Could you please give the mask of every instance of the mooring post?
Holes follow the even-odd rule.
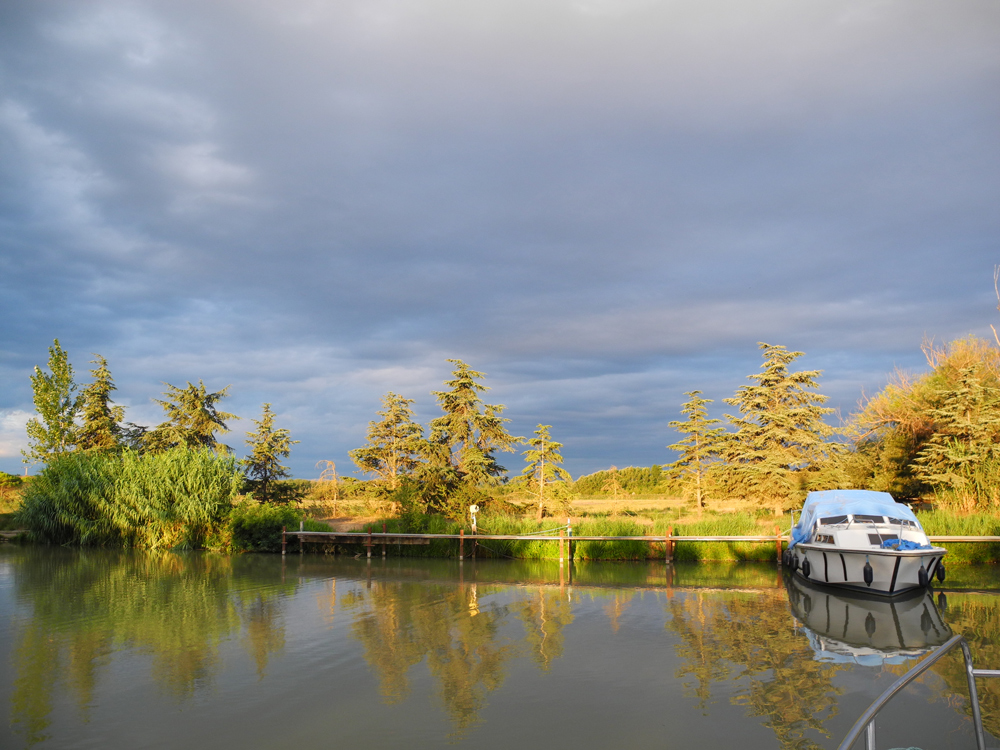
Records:
[[[286,553],[286,526],[283,526],[282,533],[282,555],[284,556]]]
[[[372,534],[371,530],[369,530],[367,539],[366,543],[367,549],[367,559],[371,560],[370,559],[372,554],[371,546],[372,548]]]
[[[304,532],[304,520],[300,520],[300,534],[298,538],[299,544],[299,549],[300,555],[304,553],[304,544],[303,539],[302,532]]]
[[[775,524],[776,546],[776,560],[779,565],[781,564],[782,556],[782,539],[779,527]]]
[[[459,559],[460,561],[464,560],[464,529],[460,529],[459,550]]]
[[[559,558],[560,566],[562,566],[564,562],[565,531],[560,528],[559,547]]]
[[[386,550],[386,543],[385,536],[383,536],[382,543],[382,557],[385,558],[387,553]],[[385,521],[383,521],[383,535],[386,534],[387,527]]]
[[[668,532],[665,541],[665,546],[666,554],[665,559],[667,563],[671,563],[673,559],[673,543],[672,539],[673,533],[673,528],[672,526],[668,528]]]
[[[571,523],[571,519],[567,517],[567,558],[571,563],[573,559],[572,531]]]

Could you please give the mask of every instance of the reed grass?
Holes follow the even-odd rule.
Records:
[[[156,454],[139,454],[129,451],[118,454],[72,453],[52,461],[26,488],[14,521],[29,531],[29,539],[46,543],[92,546],[159,548],[190,548],[203,546],[221,531],[241,482],[234,457],[216,455],[210,451],[178,448]]]

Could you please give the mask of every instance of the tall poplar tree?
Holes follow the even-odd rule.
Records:
[[[47,463],[57,457],[74,449],[76,445],[78,428],[75,421],[80,410],[80,399],[76,392],[73,368],[59,342],[57,338],[49,349],[48,373],[36,366],[30,378],[32,384],[34,405],[38,416],[28,420],[26,430],[29,443],[27,449],[22,451],[23,460],[25,464]]]
[[[561,443],[553,441],[550,434],[551,425],[538,424],[533,437],[525,441],[529,449],[523,452],[527,465],[521,474],[538,488],[538,505],[537,518],[542,518],[545,506],[546,488],[548,484],[561,480],[568,482],[572,481],[571,475],[561,466],[563,459],[559,451],[563,447]]]
[[[232,452],[229,446],[217,442],[216,433],[230,432],[225,420],[240,419],[236,415],[220,411],[217,406],[218,402],[228,395],[229,385],[217,392],[209,393],[201,380],[197,386],[189,382],[185,388],[179,388],[167,383],[166,400],[154,399],[164,410],[167,420],[143,436],[146,448],[153,451],[164,450],[177,446],[202,447],[226,453]]]
[[[739,409],[740,416],[725,415],[735,431],[722,442],[720,451],[732,490],[746,497],[753,497],[779,511],[784,501],[799,494],[802,488],[801,473],[817,466],[839,447],[827,440],[834,432],[822,419],[834,410],[821,406],[828,398],[811,390],[817,388],[821,370],[790,372],[788,366],[804,353],[787,351],[786,347],[759,343],[764,359],[761,372],[748,377],[754,384],[739,387],[735,396],[723,401]]]
[[[377,476],[392,491],[399,487],[401,477],[411,474],[420,462],[420,454],[424,428],[413,421],[412,400],[389,391],[382,399],[383,410],[376,413],[383,419],[369,422],[366,446],[349,451],[350,457],[363,472]]]
[[[479,394],[490,389],[478,382],[485,374],[473,370],[461,360],[449,359],[455,366],[452,379],[444,383],[450,390],[433,393],[444,413],[430,422],[430,453],[437,456],[455,470],[461,481],[472,486],[496,484],[507,470],[496,461],[495,451],[513,452],[515,444],[522,439],[510,435],[504,426],[509,420],[501,417],[505,406],[484,404]]]
[[[275,481],[289,476],[288,467],[282,465],[281,461],[290,455],[291,446],[300,442],[291,440],[289,430],[282,428],[275,428],[274,417],[270,403],[263,403],[261,420],[251,420],[257,427],[257,431],[248,433],[245,441],[250,450],[250,455],[241,461],[246,477],[260,487],[260,503],[270,500],[269,487]]]
[[[82,389],[80,400],[80,414],[82,421],[78,431],[77,445],[80,450],[91,451],[108,451],[118,449],[122,442],[122,431],[121,423],[124,418],[124,407],[112,405],[111,395],[116,387],[106,360],[103,356],[95,354],[96,359],[90,362],[98,366],[90,371],[94,379]]]
[[[680,452],[679,458],[668,467],[670,475],[679,478],[683,484],[693,488],[697,505],[700,509],[705,506],[704,498],[705,482],[710,465],[717,460],[720,441],[724,432],[723,428],[713,426],[721,423],[721,419],[708,419],[706,405],[713,401],[701,397],[701,391],[696,390],[684,394],[690,398],[682,407],[681,413],[688,416],[685,421],[673,421],[668,424],[687,437],[667,448]]]

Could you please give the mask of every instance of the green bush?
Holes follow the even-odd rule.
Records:
[[[229,515],[223,545],[228,552],[275,552],[281,550],[281,539],[283,527],[297,530],[301,515],[286,505],[261,504],[251,499],[247,499],[234,506]]]
[[[0,488],[17,488],[21,486],[24,480],[20,476],[0,471]]]
[[[138,454],[129,450],[119,454],[72,453],[62,456],[49,464],[25,489],[21,507],[16,514],[16,522],[29,530],[29,538],[46,543],[149,548],[188,548],[202,546],[222,528],[240,483],[235,459],[208,451],[182,447],[155,454]]]

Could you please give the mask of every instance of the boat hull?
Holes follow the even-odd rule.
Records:
[[[892,596],[928,586],[938,570],[947,551],[936,546],[929,549],[909,550],[877,549],[859,550],[839,548],[824,544],[800,543],[789,551],[790,563],[795,575],[812,582],[886,596]],[[871,583],[865,581],[865,564],[871,565]],[[924,574],[919,573],[922,567]]]

